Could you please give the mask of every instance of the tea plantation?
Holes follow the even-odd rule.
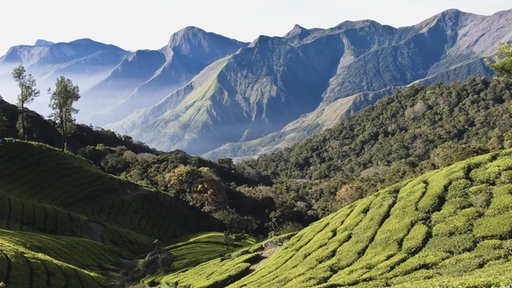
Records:
[[[265,262],[260,265],[253,265],[260,260],[258,249],[248,249],[231,257],[218,258],[184,271],[173,272],[162,278],[162,282],[179,287],[220,287],[224,284],[229,287],[464,287],[508,287],[512,282],[512,149],[473,158],[436,171],[432,171],[412,180],[407,180],[360,200],[313,224],[296,234]]]
[[[222,227],[218,221],[163,193],[146,189],[104,173],[83,159],[42,144],[22,142],[0,143],[0,283],[9,287],[98,287],[125,286],[128,271],[136,266],[138,260],[151,250],[155,238],[165,244],[174,243],[185,235],[206,231],[221,231]]]

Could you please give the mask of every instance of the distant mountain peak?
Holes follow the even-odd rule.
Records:
[[[197,53],[203,54],[207,54],[211,53],[216,54],[220,54],[217,52],[210,51],[218,49],[218,47],[236,47],[235,51],[246,44],[237,40],[228,38],[212,32],[208,32],[200,28],[193,26],[188,26],[171,35],[168,44],[159,51],[170,57],[172,54],[185,55],[189,57]],[[232,49],[228,49],[232,54]]]
[[[287,38],[291,38],[295,39],[302,40],[308,37],[311,33],[309,30],[297,24],[295,24],[292,30],[287,33],[284,37]]]
[[[39,39],[35,42],[34,46],[41,46],[46,47],[54,45],[55,43],[53,42],[41,39]]]
[[[345,21],[341,23],[334,27],[335,29],[342,30],[359,28],[367,26],[370,26],[383,25],[373,20],[365,19],[364,20],[350,21]]]
[[[200,28],[193,26],[188,26],[172,34],[170,37],[167,47],[171,48],[176,46],[184,42],[187,42],[192,41],[198,37],[204,37],[204,36],[209,33]]]
[[[453,25],[458,24],[463,16],[468,16],[473,14],[464,12],[460,10],[456,9],[450,9],[439,13],[423,21],[416,25],[416,27],[429,27],[438,24],[440,24],[448,28],[454,28]]]

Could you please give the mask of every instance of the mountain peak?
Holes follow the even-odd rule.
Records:
[[[35,42],[34,46],[39,46],[48,47],[54,45],[55,43],[53,42],[41,39],[39,39]]]
[[[205,66],[205,63],[211,63],[212,61],[233,53],[246,44],[233,39],[228,38],[221,35],[206,31],[200,28],[192,26],[188,26],[171,35],[168,45],[159,50],[169,59],[176,57],[180,58],[183,63],[192,68],[191,72],[196,73]]]
[[[453,25],[459,23],[462,17],[466,15],[471,15],[473,14],[463,12],[457,9],[448,9],[433,16],[423,21],[416,25],[416,27],[431,27],[437,24],[440,24],[449,28],[454,28]]]
[[[188,26],[172,34],[169,40],[167,47],[175,47],[185,42],[193,41],[194,39],[198,40],[200,40],[195,38],[199,37],[201,38],[208,34],[209,33],[204,30],[200,28],[193,26]]]
[[[359,28],[367,26],[377,25],[381,25],[381,24],[373,20],[365,19],[366,20],[349,21],[345,21],[341,23],[334,27],[336,29],[346,30],[349,29]]]
[[[309,36],[311,34],[309,30],[297,24],[295,24],[292,30],[287,33],[284,37],[287,38],[292,38],[300,40],[302,40]]]

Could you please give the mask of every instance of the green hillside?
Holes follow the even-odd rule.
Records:
[[[278,191],[287,194],[286,198],[293,199],[298,198],[308,204],[308,213],[321,217],[335,211],[338,207],[332,204],[336,194],[344,185],[353,184],[360,186],[365,196],[407,178],[415,177],[427,171],[439,168],[470,157],[512,147],[512,108],[512,82],[497,77],[489,78],[469,78],[466,82],[446,84],[440,83],[428,86],[414,85],[404,88],[346,119],[334,128],[327,130],[289,148],[254,160],[241,163],[240,167],[251,167],[265,175],[270,175],[275,182],[282,181],[291,187],[296,179],[300,179],[300,187]],[[302,197],[305,193],[309,197]]]
[[[182,287],[220,287],[214,283],[233,283],[227,287],[381,287],[387,286],[406,287],[504,287],[512,283],[512,149],[468,159],[440,170],[429,172],[414,179],[401,182],[358,201],[318,221],[296,234],[265,262],[258,266],[257,252],[253,249],[229,258],[219,258],[183,272],[172,273],[163,278],[164,282]]]
[[[156,191],[151,191],[104,173],[85,160],[45,145],[23,142],[9,142],[0,145],[0,243],[0,281],[10,287],[87,287],[108,286],[125,282],[126,276],[119,274],[133,263],[152,249],[154,240],[158,239],[163,243],[171,244],[186,235],[203,231],[220,231],[222,227],[219,222],[180,201]]]

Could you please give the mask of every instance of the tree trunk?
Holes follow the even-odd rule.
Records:
[[[64,121],[61,116],[61,138],[62,142],[61,143],[61,147],[62,151],[68,150],[67,149],[66,133],[66,129],[65,131],[66,124],[65,121]]]
[[[25,111],[23,103],[21,106],[21,114],[22,130],[22,135],[24,140],[27,141],[26,127],[25,124]]]

